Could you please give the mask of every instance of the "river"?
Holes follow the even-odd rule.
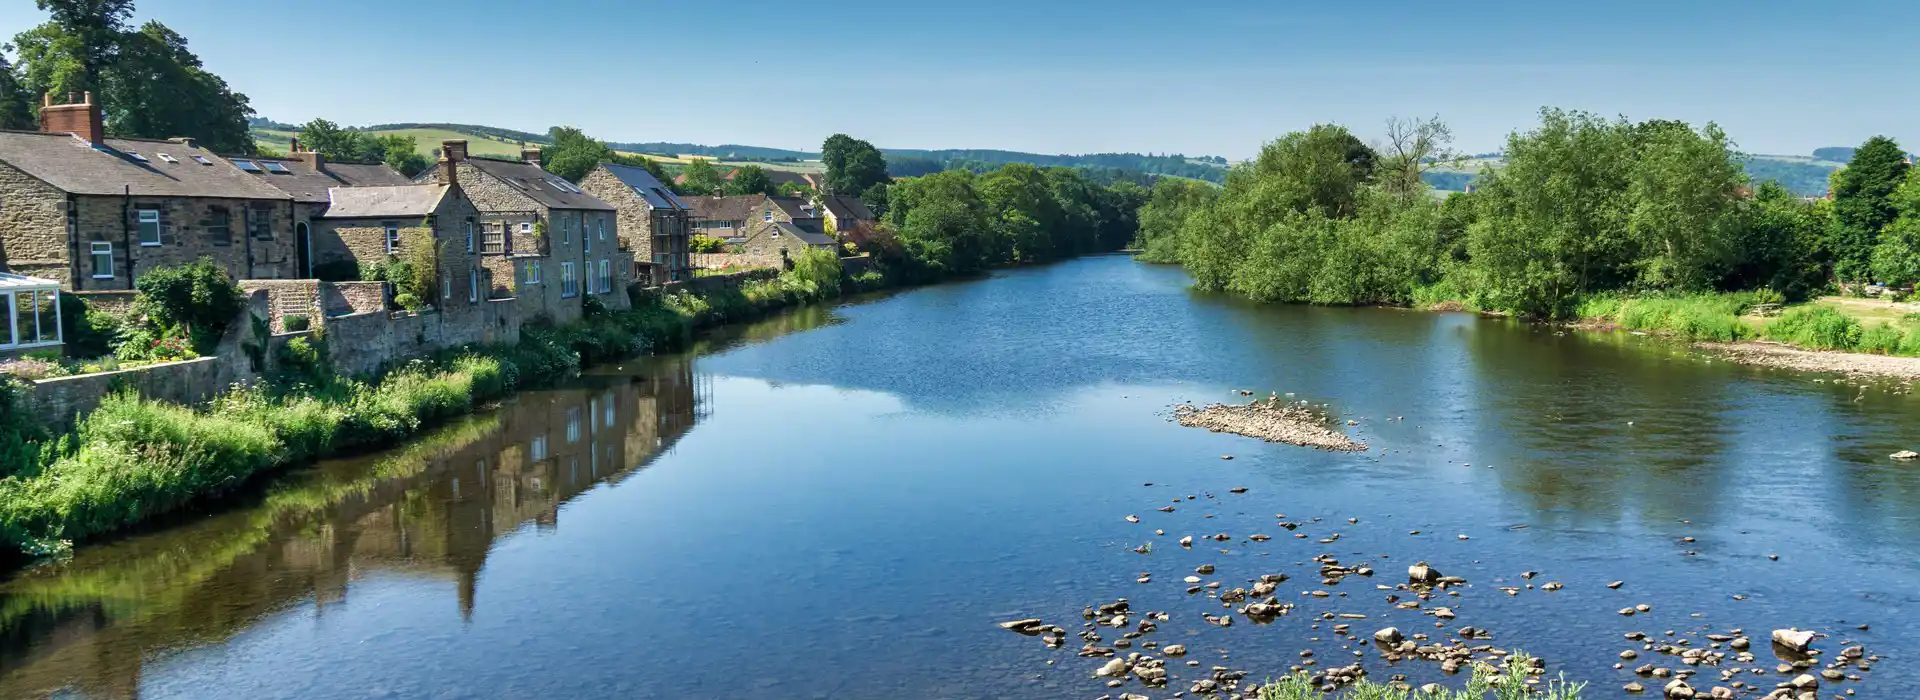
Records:
[[[1638,663],[1678,660],[1647,653],[1616,671],[1625,631],[1685,636],[1744,627],[1768,669],[1767,632],[1788,625],[1825,632],[1829,656],[1852,641],[1885,658],[1851,687],[1862,697],[1914,697],[1920,669],[1920,466],[1886,458],[1920,443],[1920,403],[1908,395],[1792,372],[1733,366],[1651,338],[1580,334],[1463,314],[1256,305],[1193,294],[1180,270],[1102,256],[804,310],[714,335],[693,352],[597,369],[567,388],[529,393],[394,452],[316,465],[238,502],[78,553],[0,584],[0,697],[324,698],[1092,698],[1112,691],[1090,674],[1100,663],[997,628],[999,621],[1035,616],[1078,632],[1082,607],[1120,598],[1173,615],[1149,638],[1189,646],[1192,659],[1274,677],[1310,648],[1333,664],[1357,659],[1315,616],[1350,611],[1362,638],[1382,624],[1437,634],[1433,618],[1392,606],[1374,584],[1398,585],[1415,559],[1470,582],[1448,605],[1502,648],[1523,648],[1612,698]],[[1238,388],[1325,403],[1371,451],[1332,454],[1170,424],[1172,404],[1240,400]],[[1300,607],[1272,624],[1212,627],[1199,615],[1228,611],[1179,582],[1204,563],[1230,588],[1265,573],[1289,573],[1278,599]],[[1363,661],[1375,678],[1442,679],[1430,661],[1389,665],[1371,651]],[[1311,557],[1325,553],[1381,572],[1325,586]],[[1527,570],[1566,588],[1503,594]],[[1177,547],[1178,536],[1233,532],[1234,541]],[[1172,666],[1176,686],[1148,696],[1182,690],[1201,669]],[[1276,513],[1302,524],[1303,540],[1276,526]],[[1642,602],[1654,609],[1630,618],[1615,612]],[[1769,690],[1780,675],[1741,676]]]

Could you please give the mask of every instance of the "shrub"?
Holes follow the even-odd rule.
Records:
[[[309,317],[303,314],[289,314],[283,318],[283,327],[288,332],[298,332],[307,330],[312,326]]]
[[[1905,339],[1905,333],[1900,329],[1884,322],[1878,326],[1866,329],[1861,334],[1853,349],[1859,352],[1891,355],[1898,354]]]
[[[134,311],[147,317],[149,324],[162,328],[184,328],[195,350],[201,354],[212,353],[228,325],[245,306],[245,300],[239,288],[222,268],[209,259],[204,258],[193,263],[150,271],[137,279]]]
[[[71,373],[58,362],[29,357],[0,360],[0,374],[24,380],[37,380],[65,376]]]
[[[1765,334],[1768,338],[1815,349],[1832,350],[1851,349],[1859,343],[1863,330],[1856,320],[1830,307],[1819,305],[1809,305],[1790,310],[1765,328]]]
[[[723,239],[702,234],[695,234],[690,238],[689,246],[690,252],[706,254],[724,252],[726,244]]]
[[[400,293],[395,296],[393,300],[395,306],[410,311],[417,311],[425,308],[425,305],[420,298],[410,293]]]
[[[80,296],[62,292],[59,297],[59,311],[65,349],[68,356],[78,358],[93,358],[109,354],[120,331],[121,319],[115,315],[94,309]]]
[[[193,359],[200,356],[179,327],[164,327],[157,329],[145,326],[137,326],[127,330],[120,344],[115,351],[115,355],[123,364],[131,361],[160,362]]]
[[[1580,319],[1614,323],[1626,329],[1675,334],[1688,339],[1730,342],[1750,336],[1751,332],[1738,316],[1753,303],[1755,295],[1751,293],[1726,293],[1719,294],[1659,295],[1640,297],[1628,297],[1612,294],[1595,294],[1582,299],[1575,305],[1575,313]]]

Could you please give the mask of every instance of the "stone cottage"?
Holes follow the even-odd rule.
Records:
[[[690,208],[694,234],[706,236],[732,242],[742,242],[747,234],[748,222],[768,197],[762,195],[747,195],[743,196],[691,196],[681,198]]]
[[[305,278],[345,279],[351,270],[319,268],[315,256],[313,223],[325,214],[332,201],[330,191],[345,187],[389,187],[413,184],[411,180],[387,165],[379,163],[330,162],[317,152],[302,150],[299,140],[294,138],[289,158],[227,156],[228,160],[241,170],[288,194],[294,201],[293,235],[295,250],[294,277]]]
[[[859,198],[845,195],[828,195],[820,198],[819,212],[822,216],[826,232],[835,233],[851,231],[862,225],[872,225],[877,217]]]
[[[807,249],[833,250],[837,247],[835,240],[818,229],[805,227],[788,221],[756,222],[749,226],[750,233],[739,246],[742,253],[755,259],[777,260],[783,268]]]
[[[478,232],[479,213],[455,180],[425,184],[330,188],[326,212],[312,221],[315,265],[342,264],[356,266],[406,256],[406,246],[418,242],[403,234],[409,229],[424,228],[430,231],[437,250],[438,283],[430,298],[420,301],[456,316],[489,299],[510,296],[511,279],[496,281],[480,262],[482,257]]]
[[[41,132],[0,132],[0,270],[59,281],[68,291],[129,291],[140,276],[152,270],[209,257],[235,278],[286,278],[302,275],[292,234],[295,216],[293,197],[188,139],[158,140],[107,138],[100,110],[89,92],[76,103],[55,105],[49,95],[41,111]]]
[[[456,180],[479,213],[482,265],[493,272],[495,281],[517,280],[515,295],[527,317],[542,316],[562,325],[580,318],[586,298],[597,298],[606,308],[628,308],[627,284],[633,279],[633,253],[621,244],[617,208],[542,168],[538,148],[524,149],[520,161],[470,157],[465,139],[442,142],[442,165],[415,178],[421,182],[449,176]]]
[[[636,268],[635,279],[655,284],[691,279],[689,247],[691,208],[652,174],[643,168],[602,162],[579,183],[580,188],[615,206],[621,239],[634,256]],[[637,274],[642,267],[649,269],[648,275]]]

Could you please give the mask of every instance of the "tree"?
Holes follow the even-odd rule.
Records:
[[[37,0],[37,6],[50,12],[50,21],[16,36],[13,45],[18,54],[17,69],[24,91],[31,95],[49,93],[60,95],[91,91],[102,110],[108,133],[141,138],[194,137],[213,150],[251,154],[254,147],[246,120],[254,113],[245,95],[232,91],[223,80],[207,71],[182,36],[156,21],[132,31],[125,26],[133,11],[131,0]]]
[[[342,128],[329,120],[316,118],[301,126],[298,137],[302,147],[310,151],[319,153],[329,159],[352,161],[360,160],[368,149],[366,133]]]
[[[1380,182],[1388,191],[1404,198],[1425,196],[1427,188],[1422,176],[1434,167],[1458,160],[1458,154],[1451,149],[1452,136],[1450,128],[1437,116],[1423,120],[1395,117],[1389,118],[1386,125],[1386,142],[1376,149],[1379,155],[1376,168]]]
[[[853,195],[863,193],[875,185],[890,181],[885,158],[871,143],[842,134],[835,134],[824,141],[822,148],[822,161],[826,168],[826,182],[827,194]]]
[[[417,139],[413,136],[398,134],[385,134],[374,137],[371,142],[374,158],[410,178],[426,170],[430,165],[427,157],[418,151]]]
[[[1881,231],[1899,214],[1890,197],[1906,178],[1910,165],[1906,162],[1906,155],[1893,139],[1875,135],[1856,150],[1847,167],[1834,175],[1832,232],[1829,238],[1837,276],[1843,280],[1862,280],[1871,273],[1870,258]]]
[[[542,150],[542,165],[549,171],[571,182],[577,182],[595,168],[599,163],[612,161],[616,152],[605,143],[587,136],[579,128],[556,126],[549,129],[550,145]]]
[[[1682,124],[1640,130],[1628,192],[1632,207],[1627,220],[1627,233],[1637,251],[1634,263],[1638,276],[1636,284],[1644,288],[1693,291],[1707,289],[1723,277],[1734,260],[1739,227],[1744,223],[1737,205],[1746,182],[1740,158],[1717,125],[1710,123],[1698,133]]]
[[[1185,220],[1198,210],[1210,206],[1218,199],[1219,189],[1204,182],[1171,178],[1164,178],[1156,182],[1146,203],[1139,208],[1137,234],[1134,246],[1142,250],[1140,258],[1149,262],[1178,262],[1181,243],[1179,235]]]
[[[1902,183],[1887,199],[1897,217],[1883,229],[1871,257],[1871,269],[1876,280],[1889,285],[1905,287],[1920,282],[1920,170],[1909,169]]]
[[[35,128],[33,100],[15,74],[13,67],[6,60],[4,56],[0,56],[0,129],[31,130]]]
[[[684,167],[682,174],[684,178],[680,186],[683,193],[695,195],[711,195],[716,190],[724,190],[724,183],[717,169],[710,160],[703,158],[695,158]]]
[[[732,179],[725,184],[724,189],[728,195],[738,195],[773,194],[777,191],[764,169],[757,165],[747,165],[736,170]]]

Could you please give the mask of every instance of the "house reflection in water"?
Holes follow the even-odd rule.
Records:
[[[211,517],[115,543],[83,548],[70,562],[23,572],[0,586],[0,697],[29,697],[69,690],[95,697],[137,697],[143,662],[157,651],[221,641],[270,614],[311,599],[319,610],[348,599],[351,579],[374,572],[443,578],[452,584],[462,616],[473,614],[476,581],[494,541],[530,523],[539,529],[557,529],[561,505],[600,484],[620,481],[672,446],[702,416],[690,357],[650,360],[627,373],[589,376],[573,389],[527,393],[498,410],[391,453],[322,465],[256,499]]]

